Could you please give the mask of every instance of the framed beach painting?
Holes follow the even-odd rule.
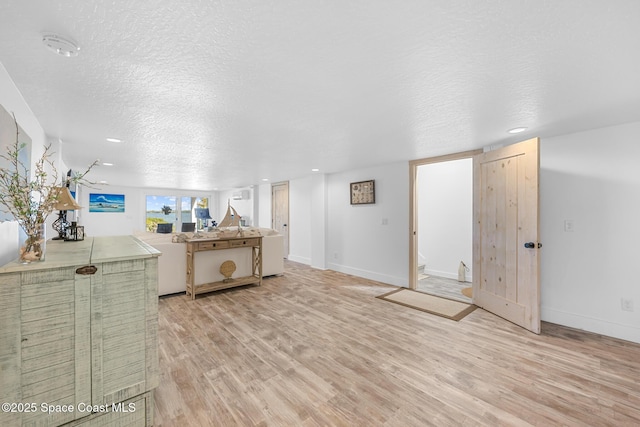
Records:
[[[112,194],[94,193],[90,193],[89,198],[89,212],[116,213],[121,213],[125,212],[125,196],[122,194]]]

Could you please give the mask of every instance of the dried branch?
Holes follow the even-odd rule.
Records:
[[[0,168],[0,210],[13,216],[29,237],[37,234],[38,228],[55,209],[58,199],[58,172],[50,158],[53,153],[50,144],[45,146],[43,154],[35,163],[33,178],[29,179],[29,168],[19,159],[19,152],[25,145],[19,143],[19,128],[14,114],[14,123],[16,127],[16,135],[14,143],[7,148],[7,154],[0,154],[0,158],[5,159],[11,166],[7,168]],[[89,182],[83,179],[97,163],[97,160],[83,172],[70,180],[75,183],[82,183]],[[46,170],[52,170],[51,174],[47,174]]]

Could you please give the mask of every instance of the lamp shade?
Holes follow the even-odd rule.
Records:
[[[81,209],[82,207],[76,203],[67,187],[56,187],[56,191],[57,193],[56,197],[57,201],[54,207],[55,210],[63,211]]]
[[[206,220],[207,219],[211,219],[211,217],[209,213],[209,209],[207,208],[196,208],[195,211],[195,217],[198,219]]]

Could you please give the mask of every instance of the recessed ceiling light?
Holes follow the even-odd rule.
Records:
[[[263,178],[262,181],[267,181],[270,179],[266,178]]]
[[[54,52],[62,56],[69,57],[73,57],[77,56],[80,49],[77,44],[73,41],[71,39],[54,34],[43,34],[42,39],[43,44],[49,49]]]
[[[105,139],[109,142],[118,143],[122,142],[122,140],[115,138],[107,138]]]
[[[314,168],[310,171],[314,172],[318,172],[320,170],[318,168]]]
[[[113,163],[103,162],[102,165],[105,166],[111,166],[115,165]]]
[[[97,182],[100,184],[107,184],[107,181],[106,180],[102,180]]]
[[[528,129],[525,127],[519,127],[515,128],[508,130],[508,133],[515,134],[523,132]]]

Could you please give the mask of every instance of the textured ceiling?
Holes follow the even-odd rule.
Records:
[[[519,0],[424,0],[393,2],[380,0],[320,1],[280,0],[231,1],[161,0],[151,1],[5,0],[0,4],[0,59],[48,135],[63,140],[63,160],[78,170],[97,158],[116,166],[96,168],[91,178],[118,185],[206,190],[231,188],[310,175],[312,167],[328,173],[455,152],[537,136],[551,136],[640,119],[640,1],[634,0]],[[82,47],[78,57],[66,59],[47,50],[40,39],[48,31],[72,38]],[[516,126],[528,126],[527,132],[514,137],[505,132]],[[121,145],[104,142],[107,137],[122,138]]]

